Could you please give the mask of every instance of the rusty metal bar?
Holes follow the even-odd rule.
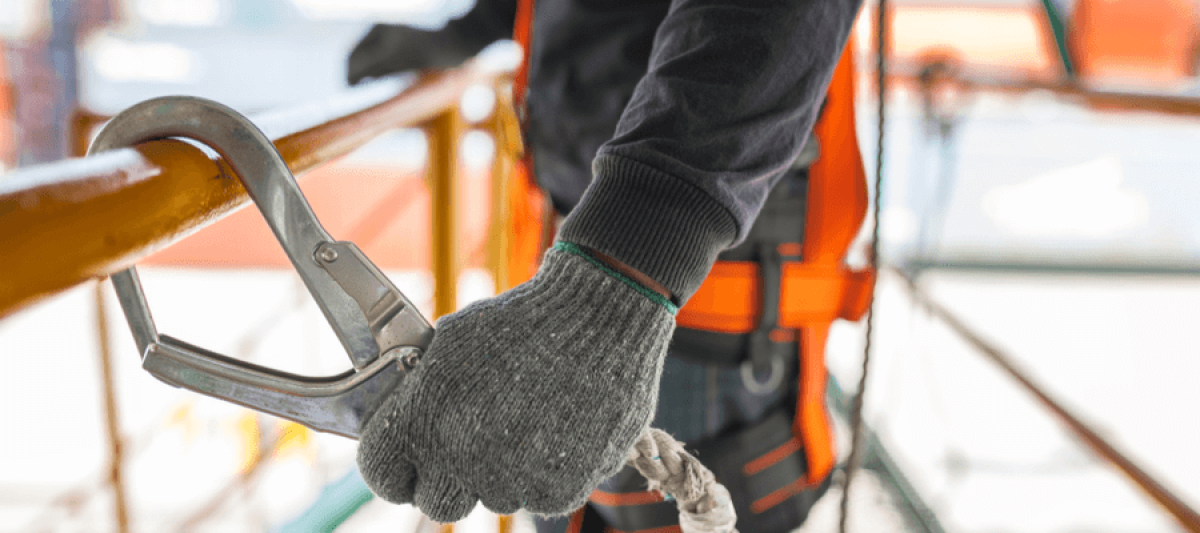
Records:
[[[509,211],[508,198],[511,177],[515,161],[521,157],[524,149],[510,87],[501,87],[496,92],[496,106],[488,125],[494,141],[495,150],[492,168],[491,193],[491,224],[489,228],[488,249],[488,263],[493,278],[494,290],[498,294],[508,289],[510,237],[508,233],[507,221],[511,215]]]
[[[505,282],[508,278],[507,257],[509,241],[504,222],[508,217],[507,192],[512,165],[512,156],[504,152],[500,137],[494,137],[496,150],[492,166],[490,199],[492,213],[487,246],[487,263],[493,279],[494,292],[498,294],[506,290]]]
[[[512,515],[500,515],[498,518],[497,533],[513,533],[514,527],[514,520]]]
[[[247,194],[227,167],[195,147],[177,140],[162,140],[92,157],[56,162],[0,176],[0,249],[5,250],[6,261],[0,263],[0,318],[39,299],[89,279],[105,277],[211,223],[247,203]],[[327,121],[320,109],[260,122],[294,173],[299,173],[344,155],[386,131],[401,127],[421,126],[457,106],[464,90],[473,84],[490,84],[510,74],[515,64],[504,64],[504,58],[485,60],[474,60],[455,70],[429,73],[390,98]],[[364,91],[377,90],[369,87],[349,91],[345,97],[359,101]],[[287,129],[287,135],[272,134]]]
[[[1084,106],[1109,111],[1141,111],[1168,115],[1189,117],[1200,116],[1200,97],[1168,94],[1160,92],[1107,89],[1102,86],[1056,79],[1048,79],[1016,73],[1006,76],[992,74],[976,68],[966,68],[949,61],[935,65],[938,61],[892,65],[892,77],[907,83],[920,83],[922,72],[931,67],[937,66],[938,81],[956,84],[967,90],[1019,93],[1038,91],[1048,91]]]
[[[427,130],[429,157],[427,176],[430,191],[431,217],[432,268],[434,281],[434,318],[451,313],[457,309],[457,286],[460,270],[458,255],[458,207],[459,203],[458,186],[458,145],[465,128],[460,112],[455,108],[446,111],[429,123]]]
[[[108,321],[106,301],[106,290],[102,283],[96,282],[94,289],[94,297],[97,338],[100,358],[102,388],[104,395],[105,421],[109,448],[108,480],[113,494],[114,517],[117,533],[127,533],[130,529],[130,524],[123,470],[124,462],[124,439],[121,427],[115,389],[111,349],[111,336]]]
[[[1200,515],[1122,452],[1051,396],[1014,362],[1011,357],[989,343],[952,313],[934,301],[920,289],[908,274],[894,267],[887,269],[901,277],[914,300],[947,325],[958,335],[999,367],[1029,393],[1064,426],[1098,455],[1117,469],[1174,518],[1184,530],[1193,533],[1200,533]]]

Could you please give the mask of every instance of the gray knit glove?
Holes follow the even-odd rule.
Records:
[[[464,518],[479,500],[494,513],[509,514],[521,508],[540,514],[564,514],[581,506],[599,483],[622,468],[629,450],[652,420],[664,356],[674,328],[674,307],[668,300],[621,275],[570,243],[560,243],[547,254],[535,278],[492,299],[479,301],[438,321],[435,338],[420,363],[363,426],[357,465],[371,490],[391,503],[413,503],[434,520],[448,522]]]

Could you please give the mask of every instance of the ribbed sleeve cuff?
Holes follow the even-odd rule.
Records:
[[[709,271],[719,252],[732,243],[738,230],[733,216],[713,198],[695,186],[642,163],[619,156],[608,154],[598,156],[593,163],[594,181],[561,228],[559,238],[594,250],[614,258],[646,275],[665,286],[681,306],[697,290]]]

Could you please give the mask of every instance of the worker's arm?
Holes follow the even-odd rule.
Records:
[[[596,159],[594,180],[532,280],[496,297],[477,302],[440,320],[433,343],[421,361],[365,424],[358,456],[360,470],[371,489],[390,502],[413,503],[437,521],[462,519],[480,501],[495,512],[510,513],[520,508],[543,514],[562,514],[581,506],[599,483],[619,469],[636,438],[648,427],[655,409],[658,385],[678,306],[696,290],[720,250],[742,238],[761,205],[772,182],[801,149],[857,8],[857,0],[676,0],[658,33],[649,70],[627,108],[616,135]]]
[[[648,72],[639,82],[612,139],[602,147],[595,160],[593,181],[565,223],[559,237],[609,255],[663,284],[682,303],[698,288],[720,251],[740,241],[751,226],[772,184],[796,157],[814,123],[834,66],[849,33],[861,0],[776,0],[772,1],[676,0],[656,35]]]

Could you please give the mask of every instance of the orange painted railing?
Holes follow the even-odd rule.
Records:
[[[0,244],[8,260],[0,263],[0,318],[42,298],[89,279],[100,278],[124,268],[248,204],[248,196],[229,167],[194,146],[180,140],[159,140],[104,154],[18,170],[0,177]],[[428,171],[433,230],[440,233],[432,240],[432,264],[435,280],[435,316],[454,309],[458,266],[453,238],[458,138],[464,127],[458,108],[465,89],[475,85],[506,86],[517,61],[494,57],[476,59],[455,70],[425,73],[413,84],[381,99],[379,85],[351,90],[319,108],[301,108],[274,113],[256,123],[269,135],[293,172],[298,174],[345,155],[383,133],[401,127],[423,127],[430,133]],[[495,115],[505,119],[488,122],[498,127],[513,121],[511,108],[498,104]],[[330,108],[361,102],[364,98],[373,100],[335,117],[327,116]]]

